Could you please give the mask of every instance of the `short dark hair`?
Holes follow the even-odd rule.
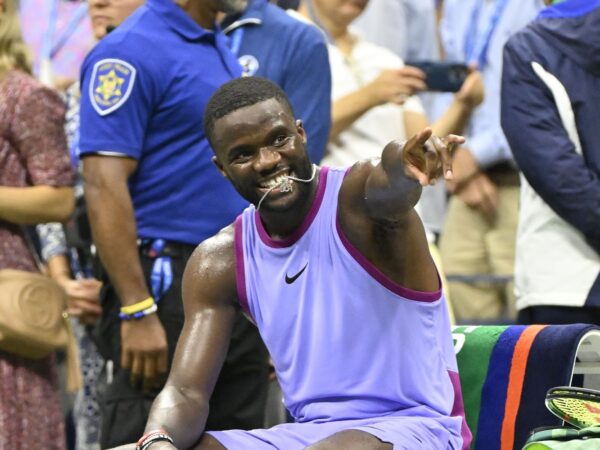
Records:
[[[294,112],[284,91],[276,84],[264,78],[258,77],[241,77],[228,82],[220,87],[210,98],[204,113],[204,131],[211,145],[213,144],[214,125],[217,120],[239,109],[249,106],[271,99],[275,99],[282,105],[287,108],[294,118]]]

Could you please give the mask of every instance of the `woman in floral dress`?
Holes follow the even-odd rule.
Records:
[[[73,209],[73,172],[70,166],[63,126],[64,120],[64,106],[58,94],[39,84],[31,75],[26,50],[21,38],[14,0],[0,0],[0,269],[8,268],[35,272],[37,268],[24,237],[21,225],[66,220]],[[0,449],[21,450],[63,450],[66,446],[54,356],[32,361],[0,350]]]

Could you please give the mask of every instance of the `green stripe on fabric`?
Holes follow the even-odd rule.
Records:
[[[453,328],[452,332],[457,359],[467,423],[473,435],[472,443],[476,442],[477,427],[479,420],[482,388],[486,379],[491,354],[498,339],[509,326],[459,326]]]

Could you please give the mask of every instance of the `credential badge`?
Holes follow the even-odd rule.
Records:
[[[92,74],[92,81],[89,87],[89,94],[91,102],[95,110],[102,116],[106,115],[114,111],[124,104],[128,98],[134,85],[136,70],[132,65],[122,60],[116,59],[105,59],[97,62],[94,66]]]

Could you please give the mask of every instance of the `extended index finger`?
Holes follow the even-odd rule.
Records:
[[[432,128],[427,127],[422,130],[416,134],[410,139],[405,144],[406,151],[410,152],[414,152],[415,150],[423,148],[428,139],[432,136]]]

